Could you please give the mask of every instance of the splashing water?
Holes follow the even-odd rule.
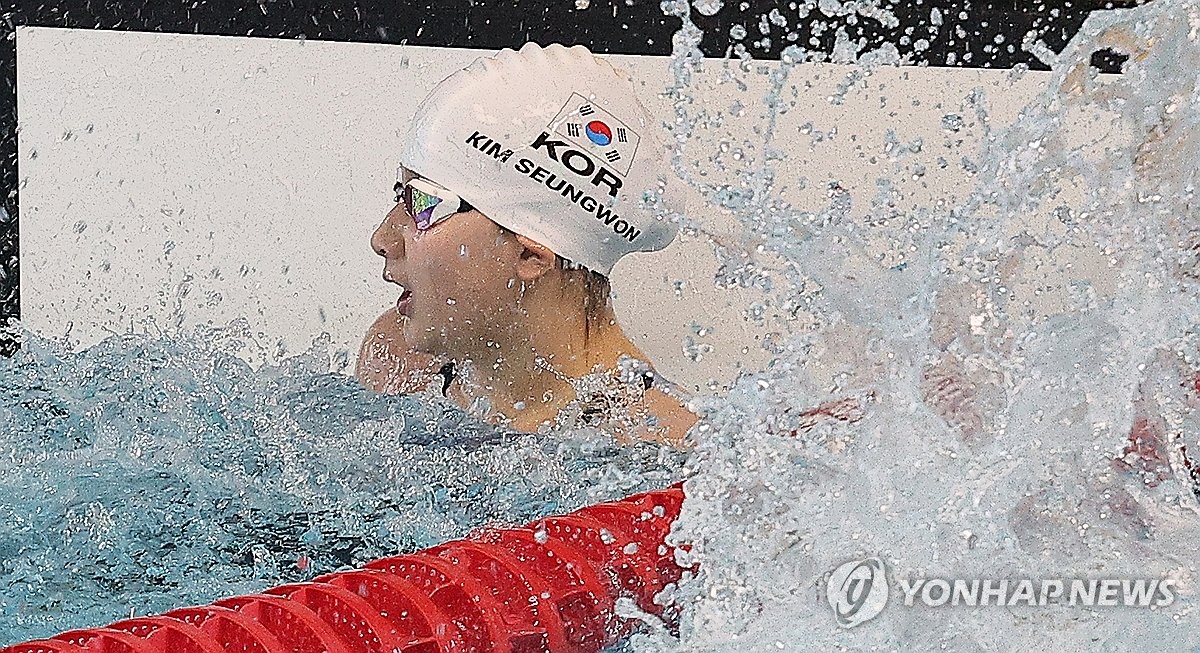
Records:
[[[385,556],[432,546],[486,524],[511,525],[673,483],[681,464],[671,453],[648,446],[622,448],[599,436],[545,437],[501,432],[474,420],[436,396],[392,397],[375,395],[332,367],[327,337],[319,339],[307,352],[255,370],[232,353],[254,345],[245,321],[221,328],[198,328],[191,334],[113,337],[79,353],[26,332],[17,356],[0,362],[0,564],[0,643],[4,644],[170,609],[304,579]]]
[[[974,174],[975,189],[965,201],[899,210],[892,179],[881,179],[870,213],[857,216],[846,188],[830,183],[825,208],[807,212],[787,202],[777,177],[788,156],[775,141],[776,117],[796,104],[788,76],[811,55],[792,47],[778,64],[754,64],[743,50],[738,70],[768,76],[759,143],[720,143],[707,163],[688,159],[747,106],[739,100],[726,117],[712,115],[693,94],[712,72],[747,89],[727,63],[703,61],[686,2],[664,2],[664,10],[685,21],[674,42],[675,172],[742,228],[740,243],[711,233],[680,215],[690,234],[710,238],[724,261],[717,283],[759,289],[767,298],[747,312],[750,318],[775,315],[780,329],[766,344],[777,356],[764,371],[740,376],[728,398],[697,401],[706,418],[688,465],[687,500],[671,539],[694,546],[682,562],[699,562],[700,573],[659,598],[684,607],[678,637],[662,629],[633,639],[638,651],[921,650],[1191,650],[1200,645],[1196,547],[1200,537],[1200,225],[1193,203],[1200,160],[1200,2],[1160,0],[1136,9],[1095,13],[1053,65],[1044,90],[1007,128],[992,128],[978,91],[963,104],[969,114],[944,116],[940,127],[954,133],[972,119],[983,130],[981,150],[962,164]],[[1163,607],[905,605],[899,583],[919,579],[1171,579],[1176,600]],[[830,573],[844,561],[882,558],[893,586],[890,602],[873,621],[839,628],[827,598]],[[921,143],[904,143],[897,125],[878,154],[906,176],[924,174]],[[879,65],[898,62],[887,49],[864,54],[830,101],[836,105]],[[1092,52],[1104,47],[1131,55],[1121,77],[1101,76],[1087,65]]]
[[[1010,128],[992,129],[978,96],[939,123],[954,134],[973,120],[982,130],[982,150],[963,162],[977,183],[968,200],[901,211],[895,200],[901,176],[921,176],[931,155],[895,127],[878,156],[894,164],[893,179],[880,179],[869,213],[857,215],[848,189],[834,182],[820,189],[829,204],[812,212],[787,199],[776,175],[789,156],[776,141],[777,116],[792,107],[794,69],[815,56],[794,45],[772,66],[754,63],[743,46],[721,79],[745,87],[738,75],[766,74],[769,89],[756,146],[722,142],[708,163],[689,162],[690,147],[721,127],[721,117],[698,110],[690,91],[707,70],[686,0],[663,6],[685,22],[675,39],[676,172],[742,228],[739,238],[716,235],[679,215],[687,233],[712,240],[723,263],[717,284],[757,289],[765,299],[747,308],[748,320],[779,326],[763,342],[776,357],[765,370],[741,375],[727,397],[696,400],[705,417],[686,464],[654,446],[623,448],[586,433],[549,438],[500,432],[473,421],[435,396],[377,397],[331,368],[323,342],[301,355],[254,370],[233,354],[253,340],[244,325],[165,335],[114,337],[79,354],[25,332],[22,351],[0,366],[0,629],[5,643],[245,592],[443,541],[486,523],[510,524],[671,483],[683,468],[688,498],[672,539],[689,543],[702,572],[664,595],[684,607],[678,636],[659,628],[630,641],[640,651],[870,650],[1128,650],[1165,642],[1178,649],[1199,646],[1195,548],[1198,529],[1200,234],[1191,204],[1200,149],[1196,134],[1199,9],[1194,2],[1159,0],[1137,10],[1095,13],[1055,65],[1044,92]],[[839,629],[824,593],[830,571],[845,560],[882,557],[896,578],[1172,578],[1179,596],[1168,608],[944,607],[889,605],[873,622]],[[866,53],[841,35],[832,62],[859,62],[828,101],[842,103],[877,66],[900,63],[894,46]],[[1099,78],[1085,63],[1102,46],[1132,55],[1122,78]],[[876,2],[820,2],[820,12],[889,22]],[[1112,125],[1122,136],[1079,143],[1070,127],[1082,119]],[[799,132],[819,148],[837,129],[808,125]],[[1042,278],[1057,282],[1056,303],[1028,289]],[[1084,252],[1100,252],[1100,267],[1072,266]],[[715,14],[723,2],[695,0],[698,13]],[[1049,228],[1033,228],[1031,216],[1048,217]]]

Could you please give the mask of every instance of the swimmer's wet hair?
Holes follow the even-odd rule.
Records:
[[[556,260],[563,271],[579,271],[584,275],[582,281],[584,285],[585,298],[584,311],[589,318],[598,317],[600,312],[609,306],[611,297],[611,288],[609,280],[605,275],[589,269],[582,265],[570,261],[556,254]]]

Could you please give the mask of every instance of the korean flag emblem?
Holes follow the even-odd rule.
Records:
[[[596,103],[577,93],[573,93],[555,118],[551,126],[555,132],[587,152],[592,154],[622,176],[628,175],[640,140],[638,134],[629,128],[625,123]]]

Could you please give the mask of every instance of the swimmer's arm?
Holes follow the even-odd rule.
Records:
[[[641,439],[681,448],[685,446],[686,435],[700,418],[685,407],[677,398],[656,389],[648,390],[642,400],[648,412],[656,418],[656,426],[645,430],[641,435]]]

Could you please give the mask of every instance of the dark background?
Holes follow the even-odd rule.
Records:
[[[576,0],[367,0],[356,2],[329,0],[107,0],[65,0],[46,2],[0,0],[0,65],[8,83],[0,93],[0,157],[4,192],[0,200],[0,326],[19,314],[18,188],[15,27],[20,25],[361,42],[496,49],[519,46],[526,42],[584,44],[597,53],[669,55],[672,35],[681,24],[678,18],[664,16],[657,0],[591,0],[585,9],[576,9]],[[1035,70],[1046,67],[1019,46],[1031,29],[1052,49],[1059,52],[1092,10],[1139,5],[1148,0],[1045,0],[969,1],[959,0],[902,0],[884,5],[901,20],[897,28],[886,28],[872,20],[829,19],[817,12],[800,21],[789,0],[761,1],[726,0],[724,8],[711,17],[692,12],[692,20],[705,32],[701,48],[710,57],[727,56],[735,43],[729,32],[734,24],[744,24],[748,35],[742,42],[755,58],[778,58],[790,29],[800,36],[795,42],[811,51],[830,52],[837,30],[828,30],[818,36],[820,46],[809,44],[814,19],[842,25],[852,39],[866,38],[867,50],[890,41],[918,65],[1003,68],[1024,64]],[[789,28],[771,27],[769,46],[760,42],[759,18],[775,7],[788,20]],[[1119,72],[1123,59],[1110,51],[1092,56],[1092,64],[1106,72]],[[932,38],[929,32],[932,8],[941,10],[944,23]],[[911,41],[929,39],[929,48],[920,52],[901,39],[911,27]],[[0,335],[0,354],[10,354],[16,347],[15,340]],[[956,24],[968,32],[965,38],[956,37]],[[1005,38],[1000,46],[994,43],[998,34]]]

